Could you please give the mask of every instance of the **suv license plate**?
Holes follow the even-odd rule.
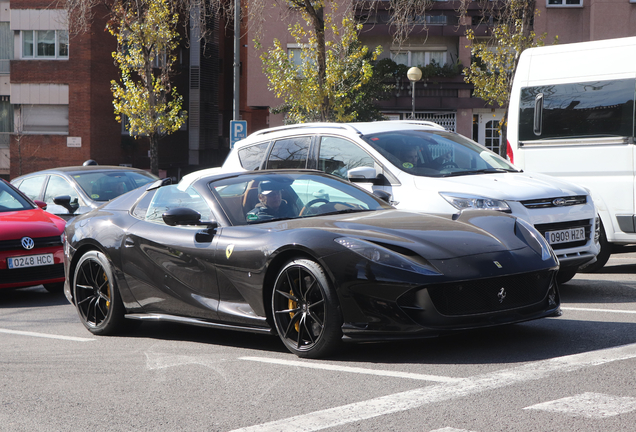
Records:
[[[585,233],[585,228],[581,227],[579,228],[574,228],[562,230],[554,231],[548,231],[545,233],[545,237],[548,243],[552,245],[553,244],[567,243],[570,242],[586,240]]]
[[[53,253],[48,254],[34,255],[29,256],[15,257],[11,258],[7,258],[7,264],[9,269],[21,268],[39,266],[50,265],[54,264]]]

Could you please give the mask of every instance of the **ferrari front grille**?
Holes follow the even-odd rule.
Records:
[[[435,308],[441,315],[453,316],[482,314],[519,308],[536,304],[545,299],[552,282],[553,272],[549,270],[545,271],[515,275],[430,286],[426,288]]]

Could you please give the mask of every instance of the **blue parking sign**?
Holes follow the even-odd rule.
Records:
[[[247,121],[243,120],[232,120],[230,126],[230,148],[233,148],[235,143],[247,137]]]

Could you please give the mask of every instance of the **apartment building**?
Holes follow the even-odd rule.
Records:
[[[477,1],[472,3],[464,20],[460,22],[457,16],[458,0],[436,0],[424,17],[413,17],[415,24],[409,38],[400,46],[393,44],[392,30],[388,23],[389,1],[374,2],[377,6],[375,13],[362,12],[364,25],[360,38],[362,42],[372,48],[381,45],[384,51],[380,58],[391,57],[396,63],[408,66],[424,66],[432,62],[452,64],[459,61],[465,66],[471,62],[469,43],[465,36],[466,28],[472,28],[476,35],[486,37],[490,34],[488,17],[484,17]],[[482,100],[472,97],[472,86],[464,82],[463,76],[459,74],[451,77],[439,76],[421,80],[415,84],[415,117],[419,119],[432,120],[450,129],[470,137],[499,153],[500,147],[498,126],[504,111],[487,105]],[[567,43],[630,36],[636,35],[636,0],[537,0],[536,7],[539,12],[535,17],[534,26],[536,33],[547,33],[546,43],[550,43],[558,34],[560,43]],[[248,84],[247,106],[262,109],[278,105],[282,102],[267,90],[267,78],[263,73],[258,50],[250,45],[247,56],[247,80]],[[378,102],[384,113],[390,119],[411,118],[413,100],[410,81],[405,76],[395,81],[395,93],[389,100]],[[289,15],[286,11],[272,7],[264,13],[268,15],[262,34],[263,47],[271,47],[274,39],[280,40],[290,53],[298,48],[294,40],[288,33],[287,26],[280,24],[281,17]],[[283,116],[269,114],[266,123],[270,126],[282,125]]]
[[[54,8],[49,0],[0,0],[0,176],[9,179],[25,173],[58,166],[81,165],[86,159],[92,159],[103,165],[121,165],[149,169],[148,139],[131,137],[123,126],[115,120],[110,81],[119,77],[111,54],[116,48],[115,38],[105,31],[106,10],[96,10],[89,32],[70,36],[66,11]],[[188,111],[188,122],[182,129],[160,141],[159,164],[161,174],[179,178],[183,173],[221,163],[228,149],[228,134],[232,94],[221,90],[232,86],[231,61],[222,66],[221,56],[228,52],[226,39],[218,34],[219,22],[210,22],[214,37],[206,44],[196,38],[182,44],[178,54],[175,82],[178,92],[184,96],[184,109]]]

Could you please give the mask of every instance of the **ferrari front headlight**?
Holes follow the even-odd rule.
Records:
[[[442,275],[431,266],[419,263],[389,249],[364,240],[348,237],[335,238],[335,242],[362,256],[370,261],[383,265],[409,271],[428,276],[437,276]]]
[[[510,213],[511,209],[506,201],[497,199],[480,196],[448,193],[440,192],[440,195],[453,206],[461,211],[466,210],[492,210]]]

